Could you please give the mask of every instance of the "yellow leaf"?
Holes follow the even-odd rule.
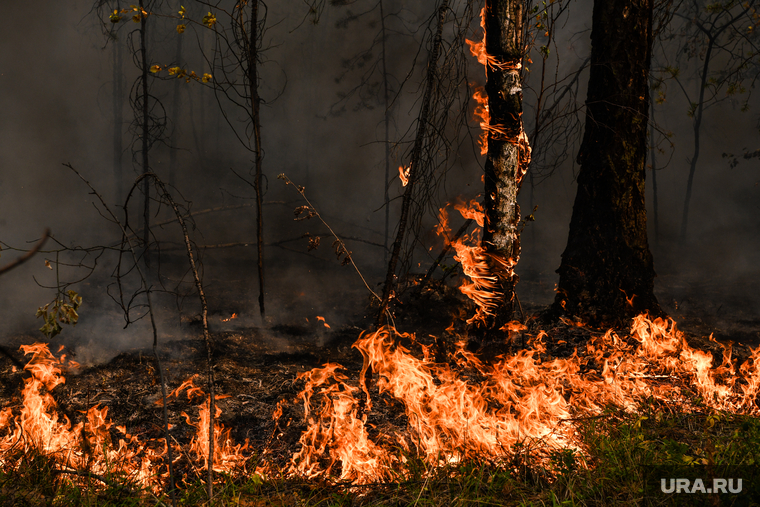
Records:
[[[154,65],[150,67],[150,72],[152,73],[156,73],[162,70],[160,65]]]
[[[215,15],[214,16],[211,12],[207,12],[209,13],[202,19],[203,24],[210,28],[214,25],[215,25],[217,21]]]
[[[176,29],[178,33],[178,34],[182,34],[185,31],[186,25],[182,24],[178,25],[177,25]]]
[[[204,73],[201,79],[201,80],[203,83],[207,83],[214,78],[213,77],[211,74],[205,73]]]
[[[168,69],[169,75],[174,75],[180,72],[180,67],[176,66],[178,67],[172,67]]]
[[[181,7],[179,11],[178,12],[182,17],[183,18],[185,17],[186,11],[185,7],[181,5]]]
[[[47,260],[45,260],[45,265],[47,268],[52,270],[53,269],[49,261]]]

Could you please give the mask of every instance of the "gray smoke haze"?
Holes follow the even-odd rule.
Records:
[[[246,326],[300,325],[317,335],[323,331],[318,315],[334,327],[349,323],[370,297],[351,267],[339,267],[326,236],[318,250],[307,254],[304,233],[325,234],[325,228],[315,220],[294,222],[292,209],[303,204],[296,192],[275,177],[281,172],[305,187],[308,196],[337,232],[366,242],[348,241],[354,258],[375,290],[383,279],[384,205],[383,91],[376,73],[362,90],[349,94],[381,56],[377,45],[364,60],[353,57],[371,47],[380,28],[378,12],[355,18],[372,7],[374,2],[329,2],[315,24],[301,0],[288,0],[269,4],[260,88],[263,101],[261,117],[266,180],[265,253],[268,315],[266,323],[258,317],[253,190],[230,171],[249,177],[254,156],[240,145],[221,114],[212,90],[194,82],[180,82],[175,102],[175,81],[151,79],[152,93],[163,102],[167,115],[166,144],[174,130],[176,165],[171,169],[171,150],[164,144],[151,149],[151,165],[196,211],[225,206],[250,206],[196,216],[193,238],[199,245],[243,244],[247,246],[203,250],[204,282],[211,296],[212,324],[218,330]],[[113,150],[113,42],[107,44],[91,2],[78,0],[52,10],[22,1],[5,6],[6,23],[0,39],[0,242],[24,249],[49,226],[57,240],[67,247],[114,244],[120,237],[118,228],[100,216],[86,186],[61,163],[70,162],[97,188],[120,218],[124,193],[141,171],[135,138],[128,130],[133,114],[124,96],[122,178],[116,181]],[[760,278],[760,170],[757,159],[745,160],[732,169],[722,154],[759,149],[757,99],[744,114],[727,100],[706,112],[701,157],[695,181],[687,243],[679,244],[678,237],[692,140],[686,102],[671,88],[665,103],[656,107],[656,123],[672,134],[673,150],[658,155],[659,167],[670,157],[669,166],[657,172],[660,237],[654,239],[651,174],[647,177],[650,243],[654,255],[658,294],[667,310],[683,300],[709,300],[711,311],[734,307],[759,318],[760,300],[755,286]],[[518,295],[535,304],[550,303],[575,197],[577,142],[563,150],[568,159],[532,189],[526,177],[520,200],[524,216],[537,204],[536,221],[525,228]],[[72,287],[84,297],[80,324],[61,335],[86,362],[104,361],[119,351],[148,346],[152,340],[146,319],[124,329],[124,319],[107,293],[117,295],[113,285],[114,255],[105,253],[90,278]],[[388,67],[394,92],[411,75],[393,104],[392,140],[402,139],[417,114],[426,51],[417,55],[433,5],[428,2],[394,2],[386,4],[392,34],[388,40]],[[0,279],[0,341],[42,339],[34,311],[54,298],[56,281],[56,271],[46,268],[44,260],[55,261],[55,253],[42,254]],[[199,53],[213,48],[212,35],[188,27],[178,63],[176,21],[156,18],[149,27],[149,61],[161,65],[176,64],[200,74],[212,71]],[[551,51],[551,74],[566,75],[575,71],[590,52],[591,2],[574,2]],[[474,198],[481,192],[482,161],[467,142],[448,175],[441,201]],[[193,293],[177,226],[164,224],[157,233],[163,244],[162,280],[167,288]],[[158,295],[161,340],[183,338],[198,306],[191,294],[182,299]],[[125,41],[140,24],[121,22],[116,43],[124,50],[122,71],[127,95],[138,73]],[[391,166],[391,242],[400,206],[401,184],[396,176],[406,145],[397,147]],[[540,60],[534,53],[525,89],[526,129],[529,134]],[[86,275],[84,269],[63,266],[57,276],[64,282]],[[484,84],[483,69],[470,58],[467,81]],[[82,253],[61,253],[60,261],[93,264],[95,259]],[[141,195],[134,193],[129,221],[138,229]],[[230,122],[244,133],[242,114],[226,104]],[[578,79],[577,99],[582,107],[588,73]],[[170,209],[154,210],[156,223],[171,219]],[[431,259],[419,254],[414,262],[425,273]],[[3,249],[0,266],[19,254]],[[240,321],[221,322],[233,312],[241,314]],[[469,38],[481,37],[475,18]],[[187,5],[190,14],[201,14],[201,7]],[[470,122],[474,139],[478,136],[477,121]],[[175,13],[171,3],[160,10]]]

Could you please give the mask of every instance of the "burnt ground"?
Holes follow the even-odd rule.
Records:
[[[218,395],[230,396],[217,401],[222,413],[220,420],[237,443],[248,441],[253,451],[268,448],[268,461],[284,467],[297,446],[298,439],[305,428],[302,405],[296,398],[303,386],[298,374],[329,362],[344,365],[347,376],[356,381],[362,365],[362,356],[351,346],[374,315],[374,308],[365,304],[345,323],[328,328],[314,317],[294,320],[268,320],[262,325],[249,316],[255,310],[230,292],[218,290],[213,295],[216,311],[211,317]],[[107,406],[110,419],[145,441],[162,438],[159,379],[150,347],[122,352],[105,363],[87,366],[67,374],[67,382],[52,391],[63,412],[78,421],[82,412],[95,405]],[[734,357],[741,363],[760,342],[760,321],[755,308],[747,305],[721,305],[717,297],[690,297],[682,295],[708,292],[714,288],[665,286],[665,292],[658,295],[663,305],[677,321],[692,346],[713,352],[714,357],[720,357],[722,347],[706,338],[711,332],[722,343],[734,343]],[[472,308],[457,289],[433,282],[423,293],[412,290],[401,296],[395,310],[398,330],[416,332],[419,343],[432,344],[435,337],[443,338],[443,349],[452,349],[454,337],[444,332],[451,322],[472,314]],[[197,373],[196,386],[205,386],[206,350],[198,320],[192,316],[184,319],[179,331],[161,341],[159,347],[169,391]],[[587,340],[592,330],[562,324],[546,329],[551,337],[548,353],[556,357],[566,357]],[[373,394],[374,406],[369,418],[375,435],[383,434],[387,427],[403,428],[405,419],[402,408],[392,400],[379,397],[375,386]],[[13,360],[2,355],[0,362],[0,401],[2,406],[18,406],[25,372],[13,370]],[[522,308],[530,323],[528,334],[539,330],[535,316],[544,308],[547,280],[522,280]],[[197,417],[197,409],[184,394],[168,403],[172,437],[184,444],[189,442],[195,430],[185,422],[182,411]],[[519,347],[520,339],[511,345],[491,345],[481,352],[484,358]],[[18,350],[17,344],[39,341],[39,336],[17,335],[8,349]],[[272,415],[278,402],[283,402],[284,411],[276,433]],[[223,324],[223,319],[234,311],[243,311],[239,318]],[[360,298],[355,290],[341,297]],[[20,352],[11,352],[17,361],[24,361]],[[627,336],[626,330],[619,330],[619,336]]]

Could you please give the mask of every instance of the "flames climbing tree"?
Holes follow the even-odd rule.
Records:
[[[482,244],[483,252],[493,283],[484,287],[493,295],[486,307],[486,323],[489,328],[497,327],[509,320],[513,311],[514,287],[518,277],[512,270],[520,256],[520,242],[519,231],[520,209],[517,203],[517,194],[530,160],[530,148],[523,127],[520,71],[523,52],[523,0],[486,0],[484,13],[485,43],[486,88],[490,121],[486,127],[488,134],[488,149],[485,167],[484,197],[485,224]]]
[[[567,246],[562,256],[555,308],[596,324],[613,324],[625,322],[633,315],[646,311],[655,314],[663,313],[653,293],[654,269],[647,237],[645,199],[645,182],[646,142],[649,100],[648,81],[652,43],[653,0],[595,0],[593,13],[591,64],[588,89],[585,133],[577,160],[581,167],[577,178],[578,188],[573,210]]]

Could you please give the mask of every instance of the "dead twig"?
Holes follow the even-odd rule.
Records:
[[[336,254],[345,256],[343,262],[351,264],[361,279],[367,289],[378,301],[382,301],[380,297],[373,291],[355,263],[350,252],[343,241],[338,235],[322,217],[306,196],[304,187],[296,185],[283,173],[278,175],[278,179],[282,179],[287,185],[292,185],[296,190],[308,204],[308,209],[301,209],[297,214],[304,212],[308,212],[308,217],[312,216],[316,216],[328,229],[336,241]]]
[[[11,270],[27,261],[37,253],[43,246],[50,235],[50,229],[45,229],[43,236],[35,245],[35,246],[24,255],[18,258],[0,269],[0,275],[1,275]]]

